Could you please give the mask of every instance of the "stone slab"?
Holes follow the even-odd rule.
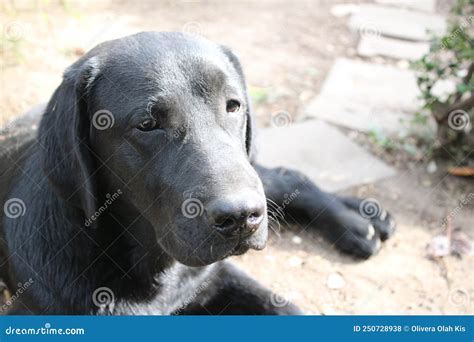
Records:
[[[410,9],[423,12],[434,13],[436,9],[436,0],[375,0],[375,3],[383,5],[393,6],[396,7]]]
[[[400,69],[392,66],[375,64],[341,58],[337,60],[330,71],[319,95],[304,109],[306,117],[315,117],[336,124],[364,132],[374,129],[381,129],[389,134],[400,132],[405,128],[405,121],[410,119],[413,113],[420,108],[419,92],[414,73],[409,70]]]
[[[352,30],[360,32],[363,35],[380,35],[397,38],[416,41],[427,41],[431,39],[432,34],[441,35],[446,32],[446,23],[445,18],[439,15],[412,11],[411,10],[385,6],[368,5],[360,5],[357,11],[349,18],[349,26]]]
[[[320,187],[328,191],[339,191],[357,185],[374,182],[384,178],[396,175],[396,170],[370,154],[353,142],[336,128],[319,120],[310,120],[305,122],[295,123],[287,127],[281,127],[261,129],[258,136],[258,150],[257,161],[266,167],[275,167],[282,166],[296,169],[304,173]]]
[[[413,61],[418,60],[424,55],[429,52],[429,43],[423,42],[416,42],[396,39],[380,36],[362,36],[359,42],[357,49],[358,56],[369,57],[380,56]]]

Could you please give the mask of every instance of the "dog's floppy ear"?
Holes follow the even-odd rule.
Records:
[[[99,63],[96,57],[88,59],[84,57],[65,71],[62,82],[53,95],[48,104],[40,124],[38,135],[41,153],[41,165],[43,170],[56,192],[65,200],[72,205],[83,210],[86,218],[90,217],[96,212],[96,185],[94,177],[95,167],[89,144],[90,118],[87,107],[87,101],[88,93],[99,74]]]
[[[249,94],[247,88],[244,74],[239,60],[237,56],[227,47],[221,45],[222,50],[229,60],[239,75],[242,87],[244,90],[246,98],[247,106],[246,114],[247,118],[246,137],[246,146],[248,155],[252,161],[255,156],[255,149],[254,145],[255,137],[254,122],[254,118],[252,110],[252,105]]]

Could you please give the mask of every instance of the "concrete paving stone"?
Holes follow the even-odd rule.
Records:
[[[330,12],[333,16],[338,17],[338,18],[347,16],[354,13],[358,10],[359,6],[358,4],[336,4],[331,7]]]
[[[375,3],[383,5],[392,6],[402,8],[410,9],[423,12],[434,13],[436,9],[436,0],[375,0]]]
[[[349,26],[352,30],[360,32],[361,35],[380,35],[397,38],[416,41],[429,41],[433,34],[442,36],[446,31],[446,22],[445,18],[439,15],[412,11],[412,10],[376,5],[365,4],[360,6],[356,12],[349,18]]]
[[[419,59],[429,51],[429,43],[423,42],[416,42],[396,39],[380,36],[362,36],[359,42],[357,49],[358,55],[365,57],[383,56],[398,59],[404,59],[413,61]]]
[[[373,129],[380,129],[389,134],[398,133],[405,128],[404,120],[410,119],[412,114],[420,108],[419,92],[414,73],[409,70],[399,69],[392,66],[376,64],[346,59],[337,59],[330,72],[318,96],[308,104],[304,111],[306,117],[315,117],[336,124],[360,131],[367,132]]]
[[[375,3],[382,5],[385,7],[390,7],[401,8],[429,13],[434,13],[436,9],[436,4],[435,0],[415,0],[417,1],[409,0],[375,0]],[[361,6],[364,6],[368,4],[345,3],[340,4],[336,4],[331,7],[330,12],[333,16],[338,17],[344,17],[355,13],[360,10]]]
[[[310,120],[305,122],[295,123],[287,127],[283,127],[260,129],[258,137],[258,150],[257,161],[266,167],[275,167],[282,166],[299,170],[304,173],[319,186],[323,189],[329,191],[339,191],[357,185],[374,182],[383,178],[395,176],[396,170],[375,157],[353,142],[336,128],[320,120]]]

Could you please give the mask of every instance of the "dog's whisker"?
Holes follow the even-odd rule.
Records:
[[[281,238],[281,236],[279,227],[279,225],[277,230],[273,225],[269,225],[269,229],[279,238]]]
[[[268,211],[272,213],[275,216],[279,217],[283,219],[284,217],[284,213],[282,208],[272,200],[268,198],[267,199],[267,203],[269,208]]]
[[[269,209],[271,210],[267,210],[268,216],[278,220],[279,219],[284,220],[284,215],[278,211],[273,210]]]
[[[273,231],[278,234],[278,233],[281,229],[280,230],[281,226],[279,221],[271,217],[269,219],[268,227]]]

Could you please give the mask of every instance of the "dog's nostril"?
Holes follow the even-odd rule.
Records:
[[[247,216],[246,222],[242,230],[242,234],[245,236],[249,236],[253,234],[260,226],[263,220],[264,216],[259,212],[254,212]]]
[[[214,224],[214,227],[218,233],[219,233],[226,236],[230,236],[237,235],[239,232],[239,228],[241,225],[238,221],[233,218],[226,217],[226,218],[216,220]]]
[[[247,223],[253,225],[260,224],[263,219],[263,215],[258,212],[254,212],[250,214],[247,219]]]
[[[230,218],[227,218],[225,219],[219,223],[216,224],[217,227],[220,228],[224,229],[229,228],[233,228],[231,227],[235,226],[236,222],[234,219]]]
[[[248,215],[244,214],[237,218],[231,218],[227,217],[219,221],[214,224],[215,229],[220,233],[227,236],[232,236],[240,234],[245,237],[252,235],[259,227],[263,220],[263,216],[258,212],[254,212]]]
[[[210,225],[212,225],[217,232],[228,237],[242,236],[245,237],[249,236],[255,232],[260,226],[264,218],[265,202],[260,200],[259,198],[255,199],[247,194],[245,196],[239,197],[233,197],[215,200],[207,205],[206,210]]]

